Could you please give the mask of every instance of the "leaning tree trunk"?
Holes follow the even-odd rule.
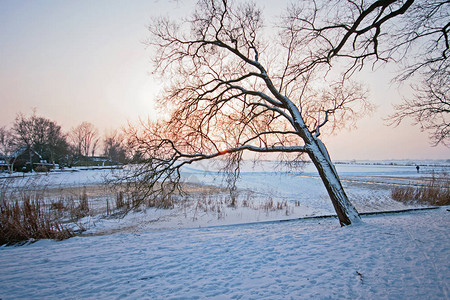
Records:
[[[317,138],[313,137],[310,144],[308,146],[309,151],[308,152],[309,156],[317,169],[322,180],[326,188],[338,217],[341,226],[349,225],[359,221],[360,219],[358,212],[349,200],[343,188],[337,173],[324,144]]]
[[[360,216],[356,209],[349,200],[343,188],[338,175],[325,146],[320,139],[309,131],[299,111],[294,105],[290,105],[294,121],[294,126],[296,130],[305,142],[305,149],[316,168],[318,172],[331,200],[339,220],[342,227],[360,221]],[[316,130],[318,134],[319,132],[320,125]]]

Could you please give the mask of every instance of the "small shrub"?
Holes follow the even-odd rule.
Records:
[[[285,200],[281,202],[277,202],[277,204],[276,209],[278,210],[282,210],[288,206],[287,203],[287,201]]]
[[[234,195],[231,196],[231,201],[229,205],[229,207],[231,207],[236,208],[237,204],[236,200],[236,196]]]
[[[89,205],[89,200],[87,195],[86,188],[84,188],[82,193],[79,196],[78,201],[75,200],[72,195],[69,199],[68,197],[66,208],[69,212],[70,213],[70,217],[76,219],[82,218],[88,215],[90,210]]]
[[[36,165],[35,171],[38,172],[48,172],[49,170],[47,166],[42,165],[38,165],[37,167]]]
[[[51,201],[50,207],[54,210],[61,211],[65,209],[65,207],[63,199],[59,199],[59,200],[52,202]]]
[[[274,210],[274,203],[272,198],[270,196],[268,200],[266,200],[266,201],[262,206],[263,209],[267,212],[273,210]]]
[[[108,217],[111,213],[111,209],[109,204],[109,200],[107,198],[106,203],[106,214]]]
[[[147,207],[152,207],[156,208],[165,209],[174,208],[175,205],[175,201],[174,196],[169,194],[170,195],[157,195],[148,197],[147,202]],[[139,198],[133,198],[133,207],[138,207],[139,203],[140,203]],[[136,200],[136,205],[135,203]]]
[[[56,218],[60,218],[64,216],[64,213],[66,209],[63,198],[60,198],[60,199],[56,201],[52,201],[50,204],[50,209],[53,211]]]
[[[77,209],[76,202],[75,204],[74,196],[72,195],[65,197],[65,206],[67,211],[69,211],[71,217],[74,217],[74,214]]]
[[[161,197],[158,205],[157,208],[161,208],[166,209],[174,208],[175,204],[175,200],[173,196],[172,195],[168,195],[164,197]]]

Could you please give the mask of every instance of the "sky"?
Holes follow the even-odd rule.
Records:
[[[151,52],[143,42],[150,36],[146,28],[153,16],[168,15],[177,18],[185,16],[192,11],[193,0],[163,1],[154,0],[70,1],[42,0],[37,1],[9,0],[0,0],[0,126],[10,126],[19,112],[29,115],[35,107],[38,114],[55,121],[67,131],[84,121],[93,123],[102,134],[126,126],[127,122],[135,122],[140,118],[157,119],[158,115],[154,101],[162,85],[152,74]],[[450,159],[450,149],[443,146],[431,147],[427,134],[407,121],[395,128],[386,126],[385,118],[393,112],[392,104],[400,103],[404,88],[390,82],[394,74],[390,68],[379,68],[375,72],[362,74],[358,79],[370,83],[370,99],[378,108],[374,113],[361,119],[356,129],[342,131],[335,135],[323,138],[334,160],[427,159]],[[270,18],[281,11],[278,1],[256,1],[263,6]]]

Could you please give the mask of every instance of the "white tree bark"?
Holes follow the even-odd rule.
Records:
[[[349,225],[360,221],[360,217],[356,209],[349,200],[344,190],[337,172],[326,148],[322,141],[318,137],[320,124],[316,129],[316,134],[314,135],[308,130],[298,109],[289,99],[285,98],[294,121],[294,127],[305,142],[305,149],[314,164],[327,191],[338,217],[341,226]]]
[[[339,219],[340,224],[343,226],[348,225],[360,221],[360,218],[358,212],[349,200],[346,194],[333,164],[328,154],[328,152],[325,146],[318,138],[314,138],[316,143],[309,145],[310,152],[308,152],[309,156],[316,167],[323,182],[326,188],[335,210]]]

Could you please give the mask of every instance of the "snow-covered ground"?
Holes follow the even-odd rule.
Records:
[[[87,217],[77,222],[87,229],[86,234],[104,234],[123,231],[134,232],[180,228],[187,228],[217,225],[226,225],[327,215],[334,214],[334,210],[324,187],[313,165],[307,162],[299,169],[291,170],[273,161],[264,161],[259,163],[246,162],[241,166],[240,178],[237,183],[238,192],[237,207],[230,207],[225,201],[231,197],[227,192],[216,194],[206,194],[185,205],[179,206],[172,210],[148,209],[130,214],[122,218],[105,218],[106,200],[104,196],[90,198],[90,206],[104,212]],[[450,173],[450,166],[446,161],[434,162],[417,162],[422,165],[419,174],[412,162],[376,162],[342,163],[335,165],[347,193],[359,212],[370,212],[400,210],[418,207],[418,205],[401,203],[391,199],[391,188],[400,185],[421,185],[434,178]],[[123,172],[119,170],[94,170],[74,168],[69,171],[44,174],[27,175],[23,178],[19,177],[10,180],[3,178],[9,188],[44,186],[48,189],[89,186],[102,184],[105,180]],[[185,182],[221,187],[226,186],[224,177],[217,173],[221,165],[221,160],[191,164],[182,171]],[[275,209],[278,205],[282,208]],[[107,195],[111,198],[115,195]],[[115,199],[109,199],[111,203]]]
[[[21,247],[0,247],[0,299],[9,299],[449,299],[450,265],[450,249],[449,245],[450,221],[448,207],[435,210],[365,217],[362,224],[341,228],[334,218],[215,227],[168,230],[72,238],[61,242],[45,240]]]
[[[108,168],[100,169],[102,168],[85,168],[75,167],[73,168],[67,168],[63,170],[57,170],[47,173],[22,173],[14,172],[11,177],[8,173],[0,173],[0,183],[5,182],[8,187],[16,188],[23,187],[35,187],[38,185],[44,186],[47,188],[82,186],[89,185],[102,184],[113,175],[121,171],[120,169]]]
[[[82,236],[59,242],[45,240],[19,247],[0,247],[0,299],[284,299],[449,299],[450,265],[449,235],[450,231],[449,206],[432,210],[383,215],[363,216],[362,224],[341,228],[335,218],[312,219],[283,222],[275,221],[333,214],[332,205],[321,182],[311,164],[306,164],[303,169],[289,172],[272,161],[255,165],[244,163],[237,186],[239,191],[239,205],[233,208],[223,203],[228,194],[207,194],[201,205],[181,206],[171,210],[149,209],[131,213],[123,218],[108,218],[101,214],[84,218],[80,222],[89,229]],[[391,199],[391,188],[400,185],[420,185],[449,173],[450,169],[447,163],[422,165],[418,174],[414,164],[345,164],[337,164],[337,169],[351,200],[360,212],[385,211],[418,207],[400,203]],[[111,175],[109,170],[77,170],[73,172],[58,172],[4,180],[4,186],[11,189],[42,185],[48,188],[99,185]],[[217,175],[218,161],[213,163],[193,165],[183,171],[186,182],[218,186],[224,186],[224,179]],[[269,201],[287,203],[287,208],[273,209],[265,204]],[[99,203],[106,200],[100,197],[89,200]],[[245,201],[254,203],[244,206]]]

